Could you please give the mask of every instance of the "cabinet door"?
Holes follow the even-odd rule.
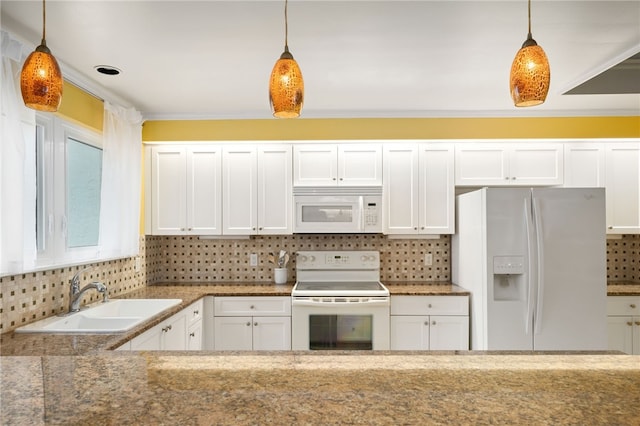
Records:
[[[337,149],[338,153],[337,157],[338,161],[338,185],[351,186],[381,186],[383,173],[382,170],[382,146],[379,144],[338,144]]]
[[[632,337],[633,345],[632,354],[636,355],[640,355],[640,317],[636,317],[632,318],[633,323],[632,330]]]
[[[253,350],[291,350],[291,317],[253,317]]]
[[[640,234],[640,143],[612,143],[605,145],[606,161],[606,176],[605,180],[606,194],[606,200],[607,232],[614,234]]]
[[[186,151],[184,147],[168,146],[154,146],[151,150],[151,189],[152,193],[151,200],[151,230],[154,235],[175,235],[184,234],[186,230]]]
[[[430,326],[430,342],[429,346],[430,350],[469,350],[469,321],[468,316],[429,316]]]
[[[429,316],[396,316],[392,315],[390,318],[390,350],[429,350]]]
[[[456,146],[455,155],[455,184],[459,186],[492,186],[509,184],[510,179],[509,170],[509,152],[506,144],[477,143],[461,143]]]
[[[202,319],[190,325],[188,329],[187,334],[187,350],[201,350],[203,341],[202,324]]]
[[[599,143],[564,143],[564,187],[605,187],[605,156],[604,145]]]
[[[161,326],[156,326],[135,337],[131,341],[131,351],[142,350],[161,350]]]
[[[252,317],[214,317],[214,350],[252,350],[253,342],[252,321]]]
[[[410,145],[384,145],[383,165],[384,182],[383,191],[384,200],[383,205],[383,233],[388,234],[417,234],[419,219],[419,152],[416,144]]]
[[[254,146],[239,146],[237,147],[225,147],[223,151],[223,235],[248,235],[257,233],[257,154]]]
[[[279,234],[293,234],[292,162],[292,149],[290,145],[269,145],[258,147],[258,196],[257,207],[258,229],[257,233],[270,235]]]
[[[174,351],[183,350],[187,349],[187,316],[185,311],[183,310],[162,323],[161,324],[161,350],[172,350]]]
[[[563,182],[564,164],[563,160],[564,154],[563,145],[548,143],[542,144],[520,143],[510,144],[509,168],[509,177],[512,185],[561,185]]]
[[[187,150],[187,181],[186,185],[187,221],[187,233],[198,235],[218,235],[222,234],[221,181],[221,167],[222,155],[220,147],[208,145],[190,146]]]
[[[634,347],[633,334],[633,317],[619,316],[608,316],[608,349],[621,351],[628,354],[633,354]]]
[[[455,230],[455,197],[454,174],[454,149],[452,144],[421,144],[420,148],[419,175],[420,173],[419,188],[420,233],[429,234],[453,234]]]
[[[337,185],[337,145],[333,144],[305,144],[303,145],[295,145],[293,149],[294,173],[294,186],[333,186]]]

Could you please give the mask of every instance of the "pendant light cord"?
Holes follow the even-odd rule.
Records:
[[[531,0],[528,0],[528,38],[532,38],[531,29]]]
[[[45,0],[43,0],[43,34],[41,44],[46,46],[46,11]]]
[[[288,23],[287,10],[288,0],[285,0],[285,7],[284,11],[285,21],[285,51],[288,51]]]

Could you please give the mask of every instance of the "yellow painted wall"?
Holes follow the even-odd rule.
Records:
[[[513,118],[388,118],[366,119],[309,119],[281,120],[277,119],[255,120],[174,120],[148,121],[143,124],[143,141],[191,141],[214,140],[324,140],[337,139],[341,140],[360,139],[495,139],[543,138],[640,138],[640,116],[625,116],[623,117],[559,117]]]
[[[103,128],[104,106],[103,101],[91,95],[74,85],[64,81],[62,101],[59,109],[56,114],[77,123],[90,128],[101,133]]]

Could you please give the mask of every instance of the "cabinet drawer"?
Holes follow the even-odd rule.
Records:
[[[255,315],[266,316],[291,316],[291,297],[216,297],[214,301],[214,308],[215,316],[251,316]]]
[[[468,296],[391,296],[391,307],[390,311],[391,315],[468,315],[469,309],[469,303]]]
[[[607,296],[607,315],[640,315],[640,297],[636,296]]]
[[[187,326],[190,326],[198,321],[202,320],[204,306],[203,299],[199,299],[199,300],[193,303],[188,307],[185,310],[187,317]]]

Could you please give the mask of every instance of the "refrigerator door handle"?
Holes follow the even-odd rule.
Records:
[[[538,333],[540,329],[542,320],[542,310],[544,286],[544,277],[543,273],[544,269],[544,253],[542,241],[542,221],[539,202],[534,196],[533,201],[533,215],[535,223],[536,240],[537,250],[537,295],[534,333]]]
[[[533,321],[532,314],[533,316],[534,292],[534,288],[531,269],[534,264],[533,253],[534,248],[533,243],[534,238],[533,231],[533,221],[532,216],[531,201],[530,197],[524,198],[524,216],[526,232],[527,242],[528,271],[527,274],[527,306],[525,322],[525,334],[529,335],[529,328]]]

